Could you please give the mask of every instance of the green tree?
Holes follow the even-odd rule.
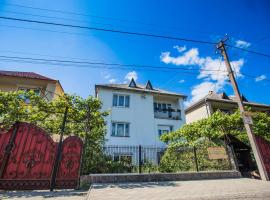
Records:
[[[237,138],[241,141],[249,145],[248,137],[244,128],[242,119],[239,110],[232,114],[228,114],[218,111],[212,115],[208,118],[197,121],[190,124],[186,124],[181,128],[177,131],[162,135],[160,139],[168,144],[168,148],[161,160],[161,164],[162,170],[167,171],[181,171],[182,169],[189,170],[193,170],[191,161],[192,159],[192,154],[187,151],[182,154],[184,155],[178,155],[177,151],[183,147],[187,148],[191,148],[196,147],[198,151],[197,153],[198,157],[198,161],[200,166],[204,166],[203,168],[207,170],[207,166],[211,166],[210,169],[227,169],[229,166],[227,160],[219,161],[209,161],[206,156],[207,154],[207,147],[214,146],[219,146],[224,145],[223,138],[229,134]],[[270,116],[265,113],[259,112],[255,112],[253,118],[253,130],[255,134],[261,136],[270,142]],[[187,159],[179,158],[179,156],[185,157]]]
[[[60,128],[63,120],[63,117],[66,107],[68,108],[67,121],[65,129],[65,135],[76,135],[82,138],[84,142],[84,149],[82,167],[82,173],[86,173],[102,171],[102,165],[109,159],[105,159],[103,153],[102,148],[105,138],[105,126],[104,117],[109,113],[100,111],[102,104],[98,99],[90,96],[85,99],[75,95],[68,95],[60,96],[52,101],[48,102],[47,100],[36,95],[31,91],[26,93],[22,91],[16,92],[0,92],[0,123],[2,128],[9,129],[16,121],[24,122],[28,122],[36,125],[44,129],[50,134],[60,134],[61,130]]]

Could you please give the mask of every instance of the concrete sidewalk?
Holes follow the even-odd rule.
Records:
[[[160,200],[206,200],[241,199],[247,199],[251,200],[256,199],[270,199],[270,182],[260,181],[261,180],[247,179],[242,178],[240,179],[232,179],[210,180],[188,181],[162,182],[157,183],[153,182],[149,183],[135,183],[113,184],[94,184],[88,196],[88,200]]]
[[[0,200],[45,200],[43,199],[50,200],[85,200],[87,193],[87,189],[86,191],[74,190],[56,190],[52,192],[48,191],[41,190],[37,190],[35,191],[0,191]]]

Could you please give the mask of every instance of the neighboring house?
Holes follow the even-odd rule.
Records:
[[[7,71],[4,71],[0,70],[0,91],[15,91],[22,90],[27,91],[32,90],[37,94],[45,98],[50,101],[51,100],[59,95],[63,95],[64,91],[59,81],[41,75],[36,73],[30,72]]]
[[[146,85],[139,85],[132,79],[129,84],[113,84],[95,85],[96,96],[102,101],[103,104],[102,111],[110,111],[110,115],[105,118],[107,126],[106,145],[112,147],[109,153],[113,156],[114,160],[118,160],[124,157],[136,162],[137,159],[135,150],[140,145],[155,149],[156,152],[148,153],[152,154],[152,158],[147,158],[156,162],[158,161],[157,155],[161,152],[157,152],[158,148],[164,148],[167,146],[160,140],[160,136],[165,133],[179,129],[185,122],[185,116],[183,102],[187,96],[159,89],[153,87],[149,80]],[[119,150],[120,147],[123,150]]]
[[[219,94],[212,91],[210,91],[208,95],[207,95],[203,98],[192,104],[187,108],[185,109],[186,119],[187,124],[191,123],[198,120],[209,117],[213,113],[218,110],[228,113],[233,113],[238,107],[235,96],[229,96],[225,93],[219,93]],[[260,111],[270,113],[270,105],[256,103],[254,102],[250,102],[243,96],[242,95],[243,104],[248,107],[253,111]]]

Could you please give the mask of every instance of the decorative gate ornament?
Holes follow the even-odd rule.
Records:
[[[51,183],[53,167],[56,160],[57,143],[53,141],[51,137],[43,130],[34,125],[27,123],[16,123],[7,133],[0,133],[0,189],[10,190],[45,189],[49,189]],[[75,188],[78,186],[79,180],[80,161],[82,153],[82,142],[80,138],[76,136],[70,136],[63,141],[63,145],[60,162],[60,166],[56,179],[56,188]],[[66,168],[61,166],[69,166]]]
[[[60,163],[60,164],[56,178],[56,182],[55,187],[58,188],[75,188],[78,186],[78,182],[80,174],[79,172],[80,170],[81,156],[82,152],[82,148],[81,148],[83,145],[82,141],[79,137],[75,136],[70,136],[63,141],[62,153],[62,157]]]

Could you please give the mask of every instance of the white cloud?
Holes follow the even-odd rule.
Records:
[[[206,57],[200,57],[198,48],[191,48],[178,56],[174,57],[170,55],[170,52],[162,52],[160,57],[161,61],[167,64],[182,65],[190,67],[196,65],[202,70],[198,74],[197,79],[202,79],[203,82],[194,86],[193,87],[191,93],[191,100],[187,104],[193,103],[194,102],[208,94],[208,92],[212,90],[217,92],[221,90],[226,84],[228,79],[226,67],[224,62],[219,58],[213,58],[208,56]],[[242,77],[241,70],[244,63],[244,59],[240,59],[232,62],[231,63],[237,78]]]
[[[137,72],[135,71],[130,71],[132,72],[128,72],[125,77],[125,80],[129,80],[129,82],[132,78],[136,81],[138,78]]]
[[[109,83],[116,83],[117,81],[118,80],[113,78],[109,80]]]
[[[184,83],[186,81],[183,79],[178,81],[180,82],[178,83]]]
[[[106,79],[108,79],[112,76],[110,74],[106,74],[104,77]]]
[[[221,83],[225,82],[228,78],[227,73],[228,75],[227,70],[225,64],[220,58],[216,59],[212,59],[211,57],[206,57],[204,62],[202,66],[201,67],[202,70],[198,76],[199,79],[209,78],[209,80],[211,80],[216,81]],[[243,76],[240,71],[244,63],[244,60],[242,59],[238,59],[240,60],[230,62],[237,77],[238,78],[243,77]],[[215,70],[220,70],[219,72]]]
[[[170,56],[170,52],[162,52],[160,57],[163,62],[167,64],[172,63],[170,64],[181,65],[196,65],[196,64],[200,65],[203,61],[204,60],[200,59],[198,50],[197,48],[193,48],[187,51],[182,55],[177,57],[174,57]]]
[[[221,89],[222,85],[223,84],[211,82],[210,81],[206,81],[201,83],[197,85],[195,85],[192,89],[192,93],[191,91],[192,98],[190,102],[188,103],[192,103],[197,101],[204,96],[206,96],[207,95],[209,91],[216,91],[220,89]]]
[[[256,83],[257,82],[262,81],[267,78],[266,75],[262,75],[255,78]]]
[[[103,79],[107,79],[111,78],[111,74],[109,74],[109,73],[105,71],[106,72],[101,72],[101,75]]]
[[[251,44],[251,43],[241,40],[237,40],[236,42],[235,40],[235,44],[237,47],[244,48],[248,48]]]
[[[186,46],[181,46],[183,47],[176,45],[172,48],[178,49],[176,50],[180,53],[186,50]]]

